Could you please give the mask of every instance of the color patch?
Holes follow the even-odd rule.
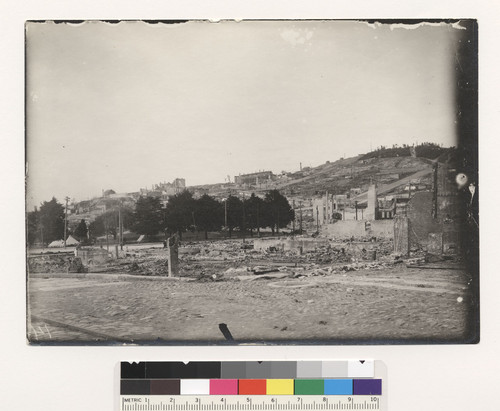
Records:
[[[348,372],[348,361],[326,361],[322,363],[322,368],[321,377],[326,378],[333,378],[344,377],[344,378],[348,376],[347,372]]]
[[[298,379],[299,380],[295,380],[294,391],[294,395],[324,395],[324,380],[320,379],[306,379],[302,380]]]
[[[278,361],[274,362],[271,362],[271,372],[268,378],[279,379],[295,379],[297,375],[297,370],[296,372],[297,367],[296,362],[288,361]]]
[[[180,382],[180,395],[210,395],[210,380],[206,379],[181,379]]]
[[[304,378],[316,378],[321,377],[322,369],[322,363],[319,361],[298,361],[297,364],[297,379]]]
[[[221,378],[221,362],[197,362],[196,365],[196,378],[211,379],[217,379]]]
[[[352,378],[374,378],[374,360],[354,360],[352,361],[348,361],[348,370],[347,377]]]
[[[294,395],[294,379],[267,379],[267,386],[266,391],[267,395]]]
[[[221,364],[220,362],[190,362],[187,364],[180,362],[147,362],[145,368],[146,378],[157,379],[189,379],[200,378],[204,379],[215,378],[220,378]]]
[[[125,379],[120,381],[120,395],[150,395],[150,380],[140,379],[135,380],[133,379]]]
[[[245,378],[246,370],[245,362],[222,362],[221,367],[221,378],[226,379],[234,379]]]
[[[353,395],[353,379],[325,379],[324,382],[324,395]]]
[[[246,370],[245,374],[245,378],[250,379],[260,379],[269,378],[271,374],[271,362],[257,362],[246,362],[245,365]]]
[[[144,362],[135,363],[121,362],[121,379],[141,379],[146,378],[146,363]]]
[[[382,395],[382,379],[355,379],[353,382],[353,395]]]
[[[151,395],[180,395],[180,380],[176,379],[176,380],[172,379],[162,380],[159,379],[155,380],[151,380],[150,385]]]
[[[240,379],[238,386],[238,391],[240,395],[266,395],[267,389],[267,384],[265,379]]]
[[[238,395],[238,379],[214,379],[210,381],[210,395]]]

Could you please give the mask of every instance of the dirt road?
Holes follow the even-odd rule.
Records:
[[[236,342],[251,342],[272,341],[278,342],[305,341],[345,342],[367,340],[382,342],[426,342],[436,341],[462,342],[472,328],[468,321],[472,302],[468,287],[469,278],[459,269],[405,269],[394,267],[381,270],[367,270],[314,277],[241,281],[231,278],[216,282],[151,280],[134,278],[129,280],[106,274],[77,278],[33,278],[29,280],[29,303],[32,320],[28,330],[29,339],[33,342],[145,341],[184,342],[224,342],[225,338],[218,327],[225,323]]]

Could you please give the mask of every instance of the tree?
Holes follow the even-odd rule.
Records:
[[[165,227],[163,209],[159,198],[153,197],[141,197],[137,200],[135,211],[133,216],[134,220],[133,228],[135,232],[148,236],[156,234]]]
[[[26,223],[27,227],[27,242],[30,246],[34,244],[36,240],[40,238],[40,215],[39,211],[35,207],[35,210],[27,213],[27,219]]]
[[[194,223],[197,230],[204,231],[205,239],[208,239],[208,231],[219,231],[224,223],[224,210],[222,204],[213,198],[205,194],[199,200],[195,200],[194,215]]]
[[[253,236],[253,230],[257,229],[258,234],[260,235],[260,228],[266,227],[264,226],[265,220],[262,216],[265,210],[265,201],[255,195],[255,193],[251,193],[253,194],[247,199],[244,202],[245,217],[246,227],[250,229],[251,236]]]
[[[165,226],[170,233],[178,233],[180,238],[182,239],[182,233],[194,225],[193,218],[193,214],[195,210],[195,201],[190,191],[185,190],[169,198],[165,212]]]
[[[241,200],[237,197],[230,195],[226,200],[227,223],[229,231],[229,237],[233,236],[232,235],[232,231],[236,228],[243,229],[243,204]]]
[[[88,239],[87,238],[88,230],[87,225],[84,219],[82,219],[79,224],[76,228],[74,232],[75,237],[80,241]]]
[[[106,232],[103,216],[98,216],[94,221],[90,223],[89,228],[89,235],[91,238],[95,238],[99,236],[104,235]]]
[[[43,236],[44,243],[49,243],[55,240],[61,240],[64,236],[64,207],[60,204],[54,196],[49,202],[45,201],[41,204],[39,213],[40,213],[41,236]]]
[[[264,216],[266,225],[271,228],[273,235],[275,231],[279,232],[279,229],[287,226],[295,218],[295,214],[287,199],[277,190],[272,190],[266,194],[264,200],[266,204]]]
[[[97,217],[95,221],[90,224],[89,229],[89,235],[94,238],[99,236],[106,235],[113,235],[113,238],[116,239],[118,223],[118,213],[113,210],[106,212]]]

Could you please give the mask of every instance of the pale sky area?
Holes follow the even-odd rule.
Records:
[[[79,201],[100,195],[102,189],[130,192],[178,177],[185,178],[188,185],[224,182],[226,177],[260,170],[297,171],[300,165],[312,166],[370,151],[378,146],[428,141],[449,146],[455,145],[455,57],[461,30],[450,25],[424,26],[411,30],[383,25],[371,26],[361,22],[291,22],[269,21],[265,22],[195,22],[173,25],[124,22],[115,25],[97,22],[79,24],[30,23],[27,27],[27,113],[28,209],[55,196],[61,203],[66,195]]]

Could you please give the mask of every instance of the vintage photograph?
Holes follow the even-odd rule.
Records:
[[[86,21],[27,21],[25,27],[27,339],[30,344],[371,344],[470,344],[479,342],[478,83],[478,22],[467,20],[400,20]]]

